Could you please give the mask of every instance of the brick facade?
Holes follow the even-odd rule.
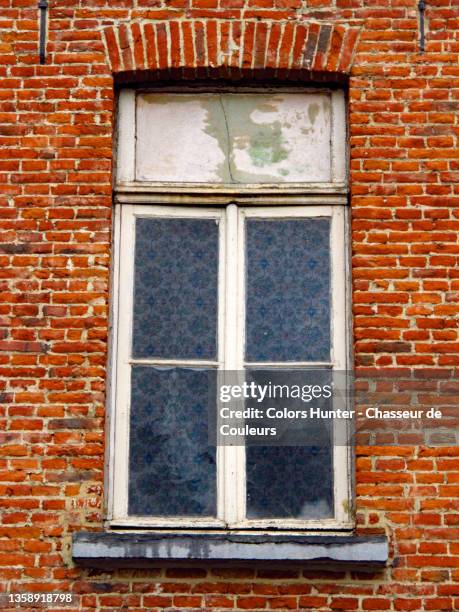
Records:
[[[196,609],[201,610],[459,610],[459,451],[456,445],[437,449],[419,445],[356,448],[356,514],[359,533],[388,533],[391,544],[391,562],[384,572],[361,574],[344,570],[329,572],[300,568],[165,568],[104,572],[78,569],[71,562],[71,534],[74,530],[103,528],[104,430],[112,205],[112,170],[115,100],[114,83],[176,79],[289,80],[346,82],[349,98],[355,364],[404,376],[414,370],[426,378],[454,375],[459,363],[458,317],[459,311],[459,188],[458,109],[459,87],[459,8],[455,0],[427,0],[425,54],[419,53],[418,11],[415,0],[177,0],[50,1],[46,66],[38,65],[38,12],[36,0],[0,0],[0,398],[1,438],[0,459],[0,591],[71,591],[81,596],[79,609],[122,610]]]

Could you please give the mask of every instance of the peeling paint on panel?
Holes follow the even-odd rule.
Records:
[[[158,181],[236,183],[295,182],[325,182],[330,180],[330,102],[328,93],[270,94],[249,93],[197,94],[163,94],[144,94],[138,97],[137,130],[137,164],[136,175],[138,180]]]
[[[138,97],[137,109],[136,176],[139,181],[202,182],[231,182],[225,153],[227,146],[222,145],[226,138],[224,125],[215,109],[214,96],[203,94],[198,95],[168,94],[147,94]],[[209,132],[209,121],[214,125],[214,129]]]
[[[241,96],[234,94],[228,94],[224,96],[225,111],[230,118],[230,135],[233,146],[230,159],[232,174],[238,182],[276,182],[327,181],[330,177],[330,153],[329,149],[330,135],[330,114],[320,113],[319,101],[328,99],[327,94],[276,94],[268,96],[257,94],[248,94]]]
[[[308,114],[311,124],[314,124],[317,116],[319,112],[319,108],[317,104],[315,103],[311,103],[308,107]]]

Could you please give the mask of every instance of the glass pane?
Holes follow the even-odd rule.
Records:
[[[239,183],[327,182],[331,180],[330,166],[331,116],[330,94],[323,92],[298,93],[182,94],[150,93],[137,95],[136,166],[136,181]]]
[[[215,385],[215,371],[186,368],[162,368],[143,366],[134,366],[132,372],[129,468],[129,514],[147,516],[216,516],[216,472],[215,447],[208,446],[208,428],[207,424],[208,402]]]
[[[248,446],[246,450],[247,494],[247,515],[248,519],[277,518],[318,519],[333,517],[333,484],[332,451],[331,446],[305,447],[285,447]]]
[[[306,219],[247,219],[246,227],[246,360],[251,361],[284,361],[330,360],[330,220],[326,218],[310,218]]]
[[[308,412],[312,408],[326,410],[333,408],[332,399],[325,393],[322,398],[316,392],[312,401],[310,393],[312,387],[316,389],[332,384],[332,373],[329,369],[313,370],[260,369],[247,371],[247,381],[266,391],[266,400],[255,405],[266,410],[283,415],[278,418],[265,418],[262,422],[256,419],[247,421],[249,426],[275,426],[278,435],[270,441],[261,445],[246,438],[247,510],[247,518],[279,518],[317,519],[333,517],[333,464],[332,443],[333,419],[288,417],[285,413]],[[249,401],[246,406],[255,404]]]
[[[136,222],[133,352],[134,357],[147,357],[185,359],[212,359],[216,356],[218,286],[218,258],[219,240],[217,219],[139,218]]]

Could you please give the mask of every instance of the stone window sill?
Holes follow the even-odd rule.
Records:
[[[287,535],[212,533],[170,533],[154,531],[136,531],[124,532],[104,531],[102,532],[78,532],[73,534],[73,547],[72,554],[74,562],[82,566],[104,569],[130,567],[146,567],[166,563],[201,562],[243,564],[266,563],[303,564],[331,567],[342,566],[373,570],[384,567],[388,559],[388,542],[386,536],[324,535]]]

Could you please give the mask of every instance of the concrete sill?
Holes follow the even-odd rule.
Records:
[[[388,559],[388,542],[386,536],[288,535],[208,533],[196,533],[130,532],[111,532],[78,532],[73,534],[73,559],[78,565],[102,569],[147,567],[167,563],[188,563],[192,562],[246,564],[265,563],[302,564],[332,567],[342,566],[373,570],[384,567]]]

